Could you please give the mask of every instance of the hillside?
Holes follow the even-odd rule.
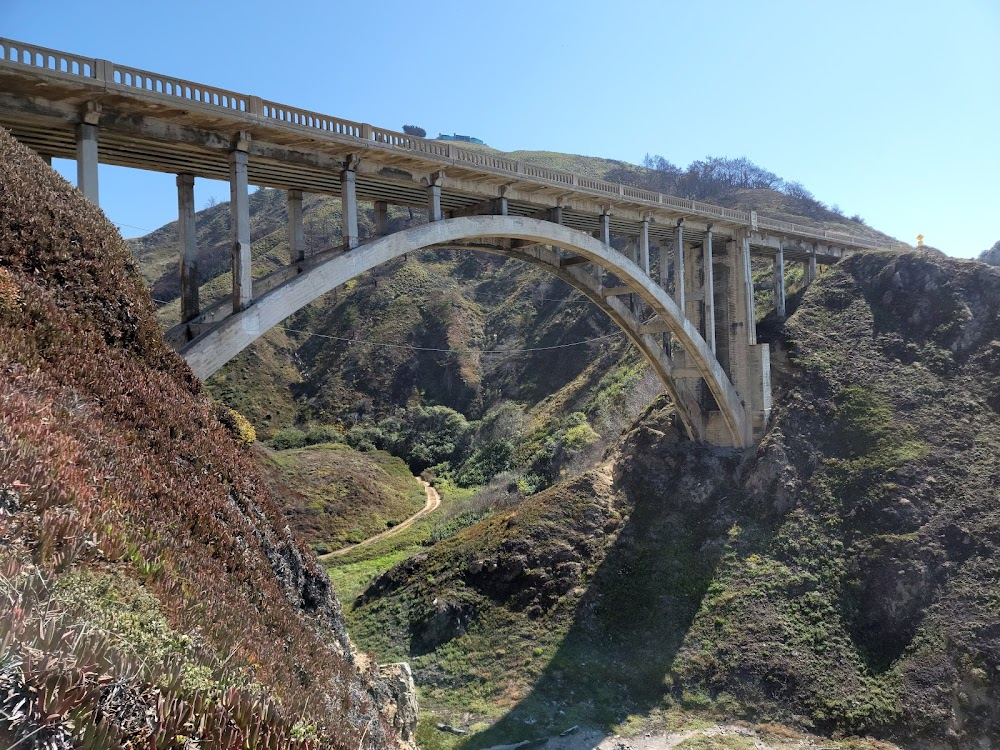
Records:
[[[823,732],[890,737],[915,748],[986,747],[1000,734],[997,706],[1000,509],[1000,273],[985,266],[922,253],[860,254],[841,263],[810,288],[778,336],[776,414],[759,449],[746,456],[689,444],[677,430],[668,404],[654,403],[597,467],[466,529],[395,566],[372,583],[352,605],[348,623],[360,642],[383,657],[410,659],[427,708],[447,722],[480,730],[459,744],[469,748],[550,735],[578,723],[612,731],[675,709],[788,723]]]
[[[381,451],[359,452],[339,443],[322,442],[304,447],[273,451],[257,446],[266,485],[298,537],[315,548],[319,554],[357,543],[400,523],[425,505],[425,492],[402,460]]]
[[[229,411],[212,403],[181,359],[163,344],[148,296],[128,248],[101,213],[27,149],[0,130],[0,478],[0,747],[15,747],[384,747],[408,745],[415,719],[401,672],[380,669],[353,649],[329,579],[287,527],[268,494],[245,444],[252,438]]]

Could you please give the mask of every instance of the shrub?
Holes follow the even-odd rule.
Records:
[[[286,428],[279,431],[271,438],[270,443],[271,447],[277,450],[283,450],[299,448],[305,445],[306,440],[306,436],[304,432],[296,428]]]
[[[256,432],[252,424],[240,412],[220,404],[216,410],[216,416],[239,446],[245,448],[250,447],[256,440]]]
[[[342,443],[344,440],[344,433],[334,425],[322,425],[310,429],[305,435],[305,444],[312,445],[323,443]]]

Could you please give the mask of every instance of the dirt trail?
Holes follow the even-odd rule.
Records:
[[[342,548],[317,557],[321,560],[345,554],[360,547],[366,546],[393,536],[405,530],[422,517],[438,508],[441,501],[439,493],[428,482],[418,477],[414,478],[424,487],[427,499],[423,508],[419,511],[399,524],[359,543]]]

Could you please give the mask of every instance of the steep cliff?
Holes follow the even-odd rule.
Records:
[[[231,416],[208,399],[184,363],[162,341],[149,299],[128,248],[101,213],[32,153],[0,129],[0,540],[0,746],[49,747],[353,746],[380,748],[409,742],[413,723],[397,669],[389,682],[352,648],[330,580],[279,518]]]

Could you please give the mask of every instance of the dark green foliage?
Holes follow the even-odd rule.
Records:
[[[296,428],[292,427],[279,430],[269,441],[272,448],[276,450],[285,450],[295,448],[300,448],[306,444],[306,433]]]
[[[321,425],[309,429],[305,434],[305,444],[312,445],[323,443],[338,443],[344,441],[344,434],[338,427],[330,425]]]
[[[456,481],[460,486],[467,487],[486,484],[497,475],[510,469],[514,454],[514,445],[508,440],[496,440],[481,444],[475,449],[470,457],[464,462],[456,473]]]

